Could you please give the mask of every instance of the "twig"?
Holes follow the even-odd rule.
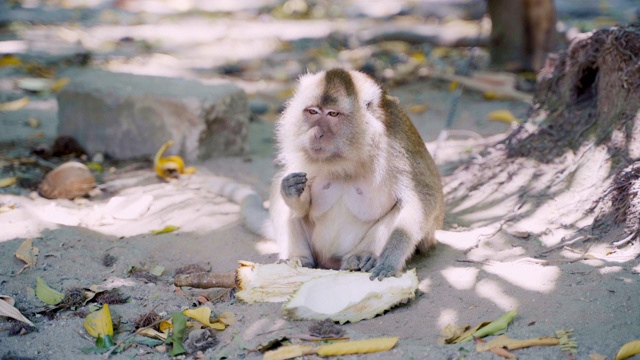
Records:
[[[623,239],[612,243],[612,245],[616,246],[616,247],[627,244],[628,243],[634,240],[637,234],[638,233],[634,233],[630,235]]]
[[[591,236],[578,236],[577,238],[558,244],[550,248],[535,255],[534,257],[539,257],[543,255],[547,254],[556,250],[575,243],[581,241],[586,241],[592,238]]]

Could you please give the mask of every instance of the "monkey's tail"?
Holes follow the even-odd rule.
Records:
[[[253,189],[247,185],[239,183],[227,178],[215,177],[206,182],[209,190],[226,198],[241,206],[241,217],[245,226],[252,232],[257,235],[273,239],[273,233],[269,218],[269,212],[263,205],[263,201],[260,195]]]

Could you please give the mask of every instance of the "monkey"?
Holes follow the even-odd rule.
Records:
[[[441,180],[436,165],[414,125],[398,103],[372,77],[354,70],[334,69],[301,76],[296,90],[276,124],[277,162],[282,167],[272,180],[269,214],[271,235],[278,244],[280,261],[294,262],[305,267],[371,272],[370,280],[399,276],[408,259],[417,251],[425,252],[436,244],[434,231],[442,227],[444,215],[444,199]]]

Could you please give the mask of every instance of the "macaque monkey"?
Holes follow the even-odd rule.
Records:
[[[270,208],[271,230],[279,246],[281,260],[300,262],[301,266],[371,272],[371,280],[398,275],[417,248],[424,252],[435,244],[434,231],[443,225],[444,207],[441,180],[435,164],[419,134],[403,110],[372,78],[360,72],[335,69],[330,71],[304,75],[276,127],[276,134],[279,150],[277,161],[284,167],[274,178],[271,193]]]

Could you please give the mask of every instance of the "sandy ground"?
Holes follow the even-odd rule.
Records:
[[[257,158],[248,163],[236,158],[218,159],[200,165],[196,176],[168,184],[158,180],[150,170],[127,173],[107,185],[122,189],[117,193],[134,203],[145,196],[153,196],[148,212],[132,220],[117,219],[129,216],[126,210],[106,207],[109,198],[77,202],[3,195],[0,202],[15,205],[14,210],[1,214],[3,228],[0,245],[0,293],[15,297],[19,308],[28,314],[44,306],[33,294],[37,277],[42,277],[51,287],[60,290],[125,279],[131,282],[119,289],[130,299],[126,304],[111,306],[114,317],[119,318],[122,338],[131,329],[133,320],[142,313],[155,309],[158,313],[167,314],[196,305],[199,294],[213,300],[214,313],[231,310],[239,319],[236,324],[218,333],[219,345],[204,354],[205,358],[260,358],[253,350],[274,339],[306,333],[311,322],[284,320],[280,304],[245,304],[228,298],[223,290],[176,289],[172,284],[174,270],[184,265],[199,264],[218,273],[234,271],[238,259],[270,264],[276,259],[274,245],[249,233],[238,218],[238,206],[211,192],[207,185],[215,175],[223,174],[247,183],[260,184],[255,188],[264,191],[269,172],[274,170],[269,157]],[[350,338],[358,339],[382,336],[400,336],[397,347],[386,353],[355,357],[377,359],[418,359],[497,358],[492,354],[475,352],[473,344],[437,345],[438,334],[448,324],[467,325],[495,319],[507,310],[518,309],[519,313],[506,333],[513,338],[553,336],[557,330],[574,330],[578,360],[597,353],[613,357],[620,345],[637,337],[640,329],[640,309],[637,301],[640,267],[637,260],[622,257],[619,261],[598,259],[577,261],[556,251],[549,252],[546,262],[530,258],[550,247],[535,236],[502,229],[503,218],[511,212],[507,207],[493,219],[478,227],[451,229],[457,221],[453,214],[446,220],[450,228],[437,234],[440,243],[430,255],[414,257],[407,267],[417,269],[420,284],[417,299],[373,319],[342,326]],[[83,318],[66,310],[53,318],[30,315],[39,331],[21,336],[8,336],[6,331],[0,334],[2,352],[37,359],[92,358],[79,350],[92,345],[83,328]],[[18,273],[22,265],[13,255],[25,238],[33,238],[40,252],[37,268]],[[570,357],[555,346],[516,350],[518,357],[524,359],[561,359]],[[129,278],[125,271],[131,266],[151,268],[159,264],[166,270],[155,284]],[[113,357],[151,359],[167,357],[154,349],[140,346]],[[182,227],[177,232],[152,236],[148,232],[170,224]],[[536,221],[540,231],[550,222],[543,213],[527,219]],[[101,264],[104,254],[116,255],[117,262],[108,268]],[[472,214],[482,217],[481,203]],[[458,208],[449,210],[455,214],[465,213]],[[491,204],[491,211],[501,211]]]

